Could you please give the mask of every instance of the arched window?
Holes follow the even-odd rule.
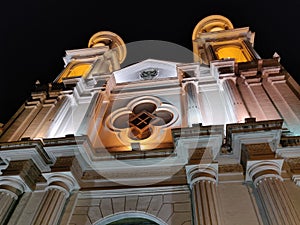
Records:
[[[63,81],[63,79],[75,77],[85,77],[90,70],[92,66],[90,63],[79,63],[75,64],[67,66],[65,70],[63,71],[58,80],[59,83]]]
[[[85,63],[83,64],[79,64],[72,67],[69,72],[67,76],[68,77],[72,77],[83,76],[88,72],[91,67],[91,65],[89,64]]]
[[[236,45],[226,45],[221,47],[216,50],[216,54],[218,58],[219,59],[234,58],[236,62],[245,62],[249,61],[249,60],[241,47]]]

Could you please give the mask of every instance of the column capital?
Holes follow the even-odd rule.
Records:
[[[23,193],[26,192],[30,191],[30,189],[27,185],[22,179],[21,177],[17,176],[0,176],[0,191],[2,191],[8,193],[16,199],[17,199],[18,196]]]
[[[56,188],[61,190],[68,194],[75,190],[77,190],[79,189],[79,185],[71,172],[56,172],[52,173],[47,173],[42,175],[46,178],[47,182],[48,185],[46,189],[51,189]]]
[[[49,173],[43,174],[47,181],[47,185],[48,185],[45,189],[46,191],[42,201],[40,204],[39,210],[35,216],[33,224],[37,225],[44,224],[57,224],[63,212],[66,202],[73,190],[78,189],[79,187],[71,172],[53,172]]]
[[[213,163],[209,164],[205,164],[189,165],[184,168],[186,168],[187,180],[191,187],[197,182],[204,180],[212,182],[217,183],[218,177],[218,164],[216,163]]]
[[[247,162],[246,175],[246,181],[248,181],[252,180],[254,183],[254,185],[258,185],[259,181],[266,178],[271,177],[269,178],[274,178],[282,180],[281,173],[281,171],[284,159],[276,159],[272,160],[257,160],[249,161]]]
[[[245,171],[245,181],[253,181],[256,186],[260,180],[266,178],[271,177],[276,178],[282,180],[281,176],[281,172],[284,161],[283,158],[277,156],[274,148],[274,143],[266,142],[259,143],[250,143],[246,144],[246,143],[242,144],[241,157],[241,163]]]

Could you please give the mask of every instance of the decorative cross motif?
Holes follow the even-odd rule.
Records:
[[[144,139],[150,136],[151,134],[150,125],[151,121],[155,119],[155,118],[156,117],[147,111],[145,110],[136,115],[134,113],[130,114],[129,121],[129,123],[133,137],[130,138],[137,139]]]

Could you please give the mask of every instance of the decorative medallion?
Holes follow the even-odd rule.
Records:
[[[158,76],[159,72],[158,69],[153,68],[150,68],[146,69],[142,71],[141,71],[139,75],[141,79],[146,80],[151,80]]]

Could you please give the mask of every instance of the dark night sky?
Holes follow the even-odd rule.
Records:
[[[265,0],[249,1],[219,1],[215,0],[199,1],[184,1],[177,3],[167,3],[151,1],[142,1],[137,4],[128,5],[128,1],[96,1],[40,0],[24,1],[19,0],[1,3],[0,24],[1,28],[0,41],[1,73],[0,122],[5,123],[29,96],[31,88],[37,79],[42,83],[48,83],[54,80],[63,69],[63,58],[65,54],[65,50],[86,48],[90,37],[98,31],[107,30],[117,33],[126,43],[144,40],[159,40],[171,42],[192,50],[191,36],[194,28],[199,21],[208,15],[219,14],[224,16],[231,20],[235,28],[249,26],[251,31],[255,32],[255,49],[262,58],[271,58],[275,51],[281,56],[281,63],[296,80],[300,83],[300,68],[296,53],[300,51],[299,40],[300,2],[294,0],[280,1],[280,4]]]

